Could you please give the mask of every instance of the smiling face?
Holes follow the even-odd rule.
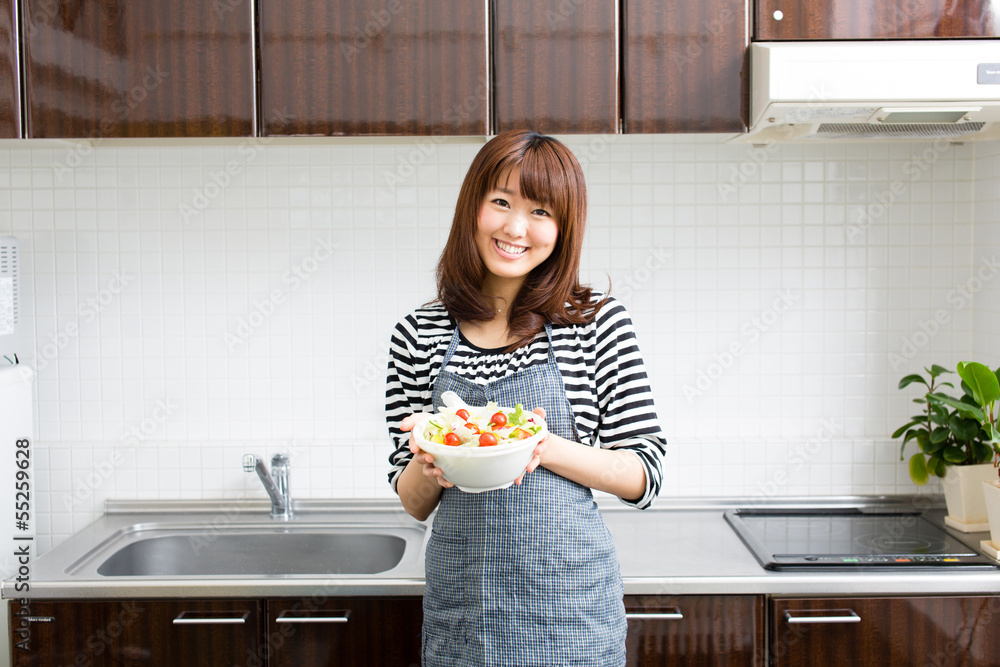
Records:
[[[520,168],[513,168],[501,176],[496,186],[487,192],[479,210],[476,243],[487,272],[483,287],[485,293],[512,298],[531,271],[547,259],[554,251],[559,234],[559,228],[551,206],[527,199],[520,194]]]

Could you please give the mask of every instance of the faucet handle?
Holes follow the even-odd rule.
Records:
[[[277,453],[272,456],[271,463],[272,469],[276,466],[281,466],[288,467],[290,461],[288,455],[281,453]]]
[[[248,473],[256,472],[255,471],[258,460],[254,455],[250,454],[244,454],[242,461],[242,466],[244,471]]]

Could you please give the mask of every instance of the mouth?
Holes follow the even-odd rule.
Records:
[[[503,257],[515,258],[524,254],[529,249],[526,247],[510,244],[494,238],[494,245]]]

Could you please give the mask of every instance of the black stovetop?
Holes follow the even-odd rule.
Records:
[[[724,517],[764,568],[775,570],[786,570],[824,568],[839,570],[854,568],[901,569],[930,568],[997,569],[996,562],[979,553],[944,526],[932,521],[920,511],[886,511],[855,508],[816,509],[741,508],[727,511]]]

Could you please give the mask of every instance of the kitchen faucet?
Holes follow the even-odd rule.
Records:
[[[270,515],[271,519],[288,521],[292,518],[292,504],[289,485],[289,460],[287,456],[279,453],[274,455],[271,460],[271,473],[269,473],[264,462],[251,454],[245,454],[243,458],[243,468],[245,472],[256,472],[271,499],[271,510]]]

